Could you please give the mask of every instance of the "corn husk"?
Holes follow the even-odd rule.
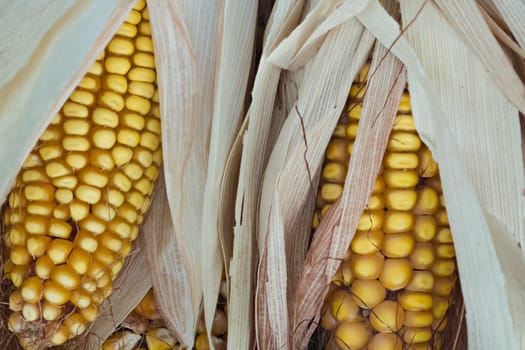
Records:
[[[523,103],[523,86],[506,55],[495,39],[482,14],[468,3],[438,1],[440,7],[425,1],[401,1],[402,24],[407,27],[401,31],[398,24],[377,1],[370,1],[362,12],[351,13],[352,9],[340,6],[325,18],[355,18],[389,51],[380,62],[386,73],[375,73],[386,78],[390,73],[390,82],[395,71],[386,61],[393,55],[406,66],[416,128],[439,162],[451,226],[454,233],[459,269],[465,301],[469,347],[474,349],[519,348],[524,346],[520,331],[523,327],[523,270],[525,263],[520,248],[523,235],[523,164],[519,116]],[[356,222],[364,207],[384,151],[384,145],[389,129],[384,130],[382,135],[373,134],[373,102],[368,103],[362,117],[371,124],[361,124],[358,139],[354,148],[343,198],[330,212],[316,232],[297,288],[282,292],[294,281],[290,277],[297,264],[286,264],[290,257],[285,238],[288,234],[292,243],[301,240],[306,230],[293,217],[299,217],[308,205],[308,200],[297,200],[296,191],[307,197],[313,186],[305,180],[299,187],[297,177],[281,176],[280,181],[293,181],[294,187],[285,188],[271,201],[263,200],[272,189],[263,187],[261,201],[261,213],[270,213],[260,227],[262,233],[268,232],[262,249],[270,252],[260,257],[259,292],[266,284],[269,291],[257,310],[266,310],[270,320],[260,319],[262,348],[305,348],[314,329],[329,282],[353,235]],[[314,32],[323,26],[310,30],[310,38],[302,31],[309,26],[307,14],[300,26],[283,43],[294,40],[296,47],[290,47],[290,51],[277,49],[290,63],[285,68],[294,69],[324,57],[324,68],[338,61],[340,55],[328,54],[328,38],[347,24],[336,26],[325,25],[329,30],[318,50],[309,56],[297,54],[309,48],[308,43],[319,45],[319,35]],[[281,167],[272,168],[272,159],[266,169],[265,184],[269,175],[300,164],[283,154],[284,148],[279,148],[279,140],[294,132],[300,136],[304,126],[296,121],[292,129],[294,116],[291,112],[280,133],[274,152],[281,160]],[[319,90],[326,75],[319,68],[315,79],[302,81],[299,91]],[[303,161],[303,178],[318,179],[318,164]],[[378,107],[384,83],[374,86],[373,78],[366,94],[374,97]],[[306,137],[309,151],[317,147],[324,149],[328,141]],[[395,95],[400,93],[399,87],[390,91],[391,109],[395,107]],[[325,88],[321,101],[342,86]],[[296,292],[294,314],[288,304]],[[463,348],[467,345],[456,343],[455,348]],[[311,175],[305,167],[304,163],[310,165]],[[300,110],[303,119],[309,113]],[[376,44],[375,53],[381,51]],[[381,111],[388,113],[388,106]]]

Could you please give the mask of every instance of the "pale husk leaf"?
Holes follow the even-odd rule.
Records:
[[[472,51],[465,46],[434,6],[427,3],[421,12],[422,1],[401,1],[401,8],[405,23],[409,23],[418,12],[420,17],[407,29],[407,37],[417,50],[419,56],[415,55],[404,37],[399,37],[398,24],[391,20],[376,2],[358,17],[370,30],[403,61],[407,68],[414,117],[418,131],[433,153],[440,166],[443,186],[451,227],[454,234],[458,263],[467,310],[469,345],[474,349],[517,348],[523,326],[519,315],[524,313],[523,304],[509,304],[516,298],[523,298],[523,291],[513,271],[506,269],[506,258],[497,255],[507,251],[515,257],[511,243],[514,239],[507,237],[495,243],[492,230],[484,213],[485,209],[501,221],[500,214],[495,212],[499,205],[492,200],[484,200],[480,198],[502,198],[497,194],[508,185],[499,177],[501,172],[509,172],[513,178],[523,169],[518,129],[511,125],[517,121],[517,110],[507,102],[502,92],[495,85],[483,64]],[[523,214],[522,205],[516,198],[518,190],[505,198],[507,211],[514,212],[514,218],[506,225],[512,225],[521,220]],[[516,180],[510,186],[522,187],[521,180]],[[520,267],[523,263],[523,257],[518,257],[515,262]],[[511,154],[504,155],[501,147]],[[511,157],[513,162],[509,163],[505,157]],[[492,126],[495,121],[499,123],[497,127]],[[432,50],[431,45],[440,49]],[[424,63],[425,70],[418,59]],[[485,187],[480,186],[485,181]]]
[[[202,298],[201,261],[201,217],[208,152],[208,136],[210,131],[214,86],[217,28],[221,5],[219,1],[209,4],[203,11],[204,1],[188,1],[150,0],[149,5],[153,38],[156,51],[165,54],[156,56],[156,60],[163,127],[162,138],[166,190],[174,232],[169,233],[161,239],[167,247],[162,247],[164,254],[159,254],[157,245],[148,246],[149,261],[155,267],[154,271],[169,271],[178,263],[184,265],[185,277],[178,273],[174,273],[168,278],[159,278],[154,280],[161,308],[166,310],[166,320],[184,345],[192,347],[195,336],[195,328],[198,320]],[[187,285],[181,285],[180,278],[187,278]],[[176,300],[180,309],[176,310],[171,303]]]
[[[0,202],[3,203],[18,171],[27,155],[42,132],[62,106],[77,84],[113,35],[128,13],[134,2],[133,0],[111,1],[96,0],[87,2],[70,0],[65,2],[45,1],[35,2],[16,2],[4,0],[0,2],[3,10],[0,15],[2,26],[0,37],[0,51],[3,63],[0,67],[0,138],[5,146],[0,148],[0,158],[3,162],[0,172]]]
[[[488,25],[485,21],[481,12],[474,0],[465,0],[461,1],[447,0],[435,0],[440,10],[465,42],[468,45],[476,52],[482,62],[492,75],[494,81],[505,95],[521,112],[525,112],[525,87],[513,69],[509,59],[505,54],[495,38],[492,34]]]
[[[253,309],[254,277],[256,265],[256,220],[261,179],[269,150],[268,144],[276,91],[279,81],[280,69],[275,67],[268,61],[267,56],[270,50],[274,47],[295,27],[301,12],[303,1],[294,1],[289,0],[276,2],[269,20],[263,42],[263,50],[255,80],[252,92],[252,103],[246,117],[248,121],[248,127],[243,136],[243,147],[240,167],[235,210],[235,219],[233,253],[230,265],[229,329],[234,323],[238,328],[239,336],[235,338],[237,342],[228,341],[228,349],[249,349],[253,343],[253,332],[259,332],[258,325],[253,322],[259,319],[260,310],[256,310],[254,316]]]
[[[503,18],[508,26],[511,30],[514,37],[521,47],[523,49],[525,49],[525,2],[519,1],[512,1],[512,2],[501,0],[490,0]]]
[[[228,155],[233,144],[245,113],[244,104],[254,44],[257,9],[257,1],[235,0],[225,0],[224,5],[222,20],[219,24],[221,38],[218,56],[217,79],[213,109],[212,124],[209,150],[208,169],[204,194],[204,204],[202,212],[201,249],[203,253],[201,256],[204,315],[208,336],[211,340],[211,332],[221,281],[224,262],[220,244],[219,227],[223,219],[219,211],[221,182],[235,180],[235,178],[224,178],[225,167]],[[230,215],[233,219],[233,210]]]
[[[363,27],[354,21],[344,25],[330,33],[321,47],[323,51],[312,59],[304,68],[304,76],[301,84],[298,88],[298,98],[283,126],[266,170],[262,189],[259,222],[259,237],[262,253],[259,267],[257,304],[259,308],[268,310],[267,334],[272,334],[271,338],[261,338],[258,343],[264,348],[290,348],[289,328],[293,299],[308,247],[310,226],[316,190],[313,188],[323,159],[324,150],[345,103],[353,77],[368,55],[372,42],[372,38],[363,33]],[[289,44],[283,41],[282,45]]]

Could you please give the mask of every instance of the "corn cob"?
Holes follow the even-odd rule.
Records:
[[[452,302],[451,293],[457,279],[455,253],[441,188],[437,164],[432,158],[431,152],[421,141],[417,134],[411,114],[409,94],[405,92],[402,97],[381,169],[346,256],[333,279],[323,310],[320,326],[331,333],[326,349],[367,350],[389,349],[393,350],[410,349],[438,349],[442,346],[440,335],[447,323],[447,310]],[[351,88],[347,113],[338,124],[327,148],[313,226],[315,228],[330,205],[342,195],[344,182],[361,112],[362,102],[366,87],[367,64]]]
[[[96,319],[99,304],[112,293],[112,285],[139,231],[138,227],[150,203],[150,198],[161,161],[160,134],[160,119],[153,48],[145,1],[141,0],[135,6],[115,35],[46,129],[25,161],[9,197],[4,213],[6,254],[4,273],[15,287],[9,299],[10,314],[8,328],[17,335],[22,346],[31,349],[60,344],[84,332],[88,323]]]

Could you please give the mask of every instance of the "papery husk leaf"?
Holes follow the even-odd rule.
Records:
[[[162,141],[167,198],[174,232],[166,232],[166,236],[158,239],[166,245],[162,247],[154,245],[148,246],[149,262],[155,267],[153,271],[170,271],[177,263],[184,267],[184,278],[180,270],[167,278],[161,275],[154,279],[154,288],[158,291],[162,290],[158,302],[161,309],[165,310],[166,321],[182,343],[189,347],[193,346],[202,297],[201,270],[200,258],[201,254],[200,226],[208,147],[207,143],[211,122],[213,84],[206,80],[214,77],[215,51],[215,43],[217,19],[209,11],[217,11],[221,8],[216,4],[198,12],[193,8],[202,3],[198,0],[191,3],[183,1],[178,2],[167,0],[150,0],[148,4],[152,29],[152,35],[156,51],[164,54],[156,55],[156,61],[162,119]],[[206,24],[200,30],[195,23],[201,20]],[[180,280],[185,278],[187,283],[182,285]],[[158,254],[160,247],[164,254]]]
[[[134,0],[124,0],[64,1],[60,2],[45,0],[37,3],[33,2],[1,1],[2,9],[0,16],[2,27],[0,35],[0,121],[0,138],[5,146],[0,148],[0,159],[3,165],[0,169],[0,203],[3,203],[22,164],[42,132],[62,106],[90,66],[104,48],[125,18],[134,4]]]
[[[343,258],[356,230],[358,223],[372,190],[376,178],[380,170],[388,139],[406,81],[405,72],[399,61],[380,44],[376,43],[368,78],[367,91],[364,98],[363,109],[344,187],[339,210],[341,216],[329,216],[321,221],[322,225],[316,230],[305,268],[294,301],[294,340],[295,348],[305,348],[308,340],[316,328],[307,321],[318,320],[323,301],[328,290],[328,284]],[[324,223],[326,219],[334,222]]]
[[[492,34],[488,25],[474,0],[464,0],[460,1],[450,0],[436,0],[435,2],[447,19],[454,27],[462,37],[466,44],[470,46],[478,55],[485,66],[492,74],[493,80],[505,95],[521,112],[525,112],[525,86],[521,81],[513,69],[509,59],[505,54],[495,38]]]
[[[202,212],[202,253],[201,257],[204,315],[208,336],[211,340],[211,330],[216,308],[223,271],[224,259],[221,251],[219,229],[223,218],[220,214],[220,197],[221,181],[233,181],[236,177],[227,179],[223,176],[228,155],[233,144],[245,113],[244,104],[254,44],[257,9],[257,0],[225,0],[220,31],[222,38],[218,56],[217,80],[215,94],[206,185],[204,193],[204,204]],[[233,209],[229,215],[233,220]],[[231,184],[232,190],[236,184]],[[231,255],[226,258],[231,259]]]
[[[467,311],[468,345],[474,349],[517,348],[519,343],[524,341],[518,336],[523,328],[519,315],[524,313],[523,304],[509,304],[515,297],[523,299],[523,288],[518,288],[513,271],[504,270],[504,258],[496,254],[505,251],[513,252],[508,237],[497,243],[497,249],[482,205],[501,220],[500,215],[494,213],[495,201],[480,198],[501,198],[498,193],[503,185],[522,187],[520,179],[508,185],[500,177],[499,172],[509,172],[514,178],[523,168],[518,128],[511,125],[518,122],[517,110],[509,104],[476,55],[468,49],[434,6],[427,3],[421,11],[422,1],[400,1],[404,23],[411,23],[407,30],[407,37],[418,51],[417,57],[404,37],[400,37],[399,25],[388,17],[376,1],[359,16],[363,24],[407,66],[413,113],[418,131],[440,165],[442,182],[451,227],[454,237],[458,264]],[[522,219],[521,203],[515,199],[519,191],[507,196],[505,207],[509,215],[514,211],[514,218],[506,224],[512,226]],[[513,163],[507,162],[501,148],[502,144],[512,159]],[[487,183],[484,187],[478,186],[484,178]],[[490,124],[497,120],[500,124],[495,128]],[[521,257],[517,262],[520,266],[524,263]],[[426,70],[421,66],[420,59],[424,62]],[[417,12],[419,17],[412,23]],[[478,133],[472,132],[473,126]],[[478,307],[482,301],[484,307]],[[446,105],[448,113],[444,113]]]
[[[525,49],[525,2],[519,1],[512,1],[512,2],[501,0],[491,0],[495,7],[501,15],[505,21],[508,26],[511,30],[514,37],[521,47],[523,49]]]
[[[350,0],[341,4],[336,1],[321,1],[310,11],[302,22],[297,27],[272,53],[269,57],[269,60],[276,65],[285,69],[291,70],[295,70],[304,65],[317,51],[322,43],[325,36],[330,30],[347,21],[365,8],[368,1],[358,0]]]
[[[268,243],[262,246],[257,302],[259,308],[266,308],[270,338],[264,339],[263,348],[274,348],[283,349],[291,346],[289,330],[293,298],[303,265],[310,237],[310,227],[316,190],[313,185],[317,180],[320,167],[323,160],[324,150],[344,106],[352,80],[359,68],[365,61],[373,41],[371,37],[363,33],[363,28],[357,21],[351,21],[330,33],[321,47],[321,51],[306,65],[303,80],[298,89],[298,100],[290,112],[280,133],[265,173],[265,179],[262,190],[260,214],[260,239],[264,239]]]
[[[256,267],[256,223],[259,193],[262,174],[269,152],[268,142],[276,91],[279,79],[280,70],[272,65],[267,58],[269,51],[274,47],[295,27],[303,5],[303,1],[295,1],[289,0],[276,2],[269,20],[263,41],[263,50],[255,80],[252,92],[252,103],[246,117],[248,121],[248,127],[246,132],[243,136],[243,148],[240,167],[235,210],[235,218],[233,254],[230,266],[230,286],[231,294],[229,300],[229,330],[232,318],[236,318],[235,324],[240,326],[238,339],[238,343],[228,342],[228,349],[249,349],[253,343],[253,332],[259,333],[258,325],[253,322],[259,318],[257,309],[253,315],[254,276]],[[233,299],[232,295],[238,296]]]
[[[506,46],[516,54],[520,56],[522,59],[525,58],[525,53],[523,50],[505,30],[499,26],[493,18],[481,7],[480,8],[484,18],[495,37],[503,44]]]

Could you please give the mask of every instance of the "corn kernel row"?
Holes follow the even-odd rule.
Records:
[[[8,322],[9,329],[18,335],[21,345],[28,349],[36,348],[39,344],[61,344],[86,330],[87,324],[96,318],[99,304],[112,292],[112,285],[139,232],[138,226],[150,204],[150,198],[162,158],[160,143],[160,118],[153,47],[145,1],[139,1],[101,55],[97,59],[41,136],[24,163],[9,197],[4,216],[6,227],[5,243],[7,254],[4,272],[15,288],[9,299],[10,314]]]
[[[357,230],[344,259],[334,278],[323,309],[321,326],[331,334],[326,349],[376,350],[381,349],[439,349],[441,342],[440,334],[448,323],[446,313],[451,303],[451,293],[457,278],[454,248],[441,188],[437,164],[433,161],[431,153],[418,137],[411,114],[409,94],[405,91],[401,100],[379,174],[366,207],[358,223]],[[366,91],[366,78],[368,64],[351,88],[347,113],[337,126],[327,149],[313,225],[314,229],[332,203],[341,197],[349,159],[356,136],[362,108],[362,99]]]

